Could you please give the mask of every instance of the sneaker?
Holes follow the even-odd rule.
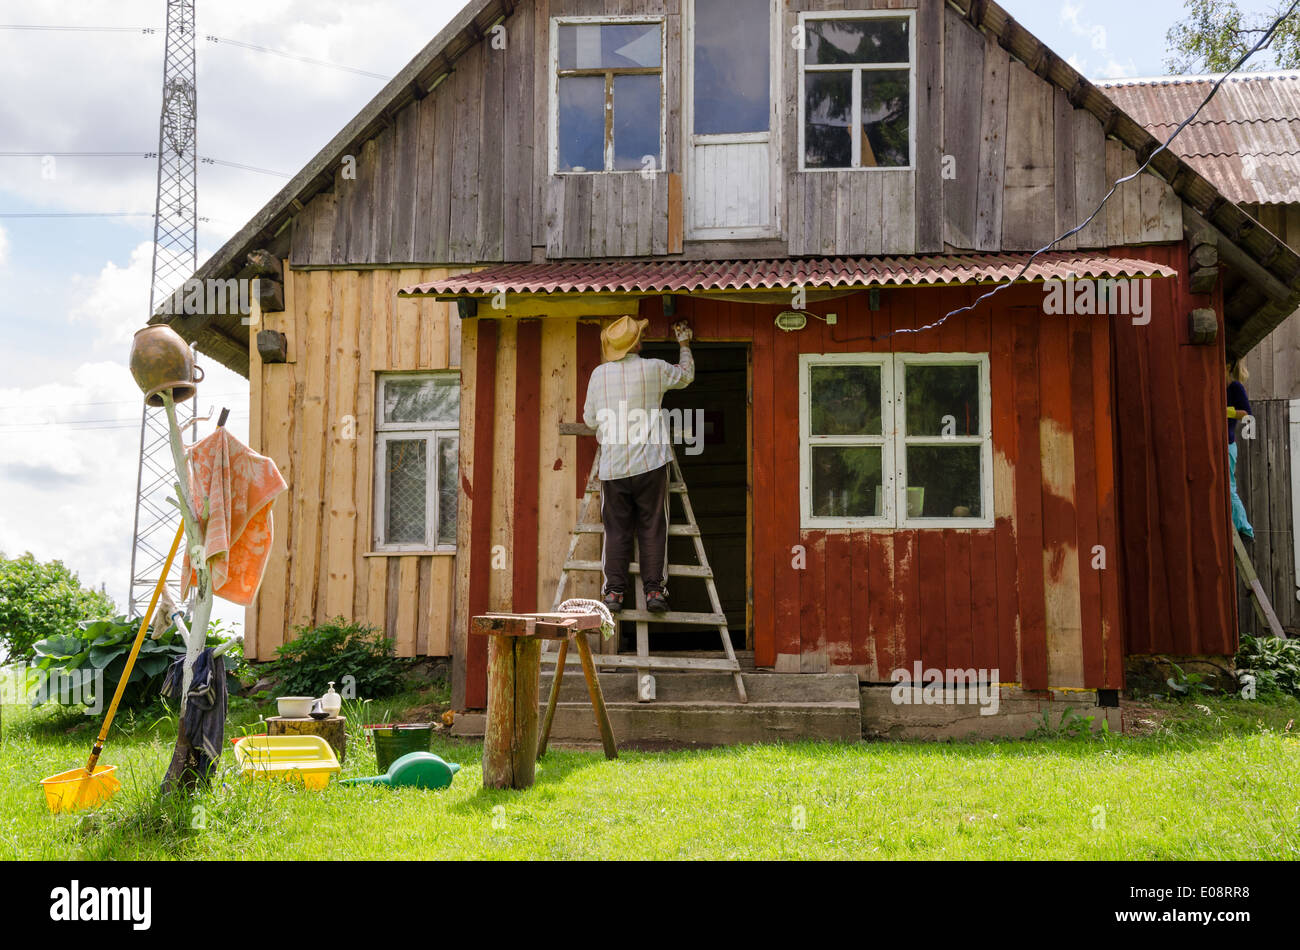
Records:
[[[603,597],[603,605],[612,613],[617,613],[621,611],[623,607],[624,594],[620,591],[607,591]]]
[[[668,612],[670,610],[666,594],[662,591],[656,590],[646,592],[646,608],[650,613],[661,614]]]

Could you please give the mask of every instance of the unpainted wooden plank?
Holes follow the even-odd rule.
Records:
[[[1065,235],[1079,223],[1079,216],[1076,205],[1076,178],[1075,163],[1076,159],[1074,110],[1064,90],[1057,87],[1054,93],[1054,159],[1055,221],[1053,237]],[[1072,250],[1077,247],[1076,235],[1069,235],[1055,244],[1053,249]]]
[[[538,137],[534,119],[534,58],[536,49],[547,50],[546,44],[536,48],[532,4],[522,4],[506,21],[507,39],[504,114],[503,223],[502,258],[507,261],[531,261],[533,239],[534,149],[544,150],[546,135]]]
[[[473,263],[477,252],[480,190],[480,151],[482,119],[481,104],[483,84],[483,46],[479,43],[463,56],[449,82],[454,83],[454,139],[451,176],[451,200],[448,257],[451,262]]]
[[[1055,87],[1038,77],[1018,61],[1013,61],[1009,68],[1002,249],[1012,251],[1036,250],[1052,240],[1056,216],[1054,145]]]
[[[504,252],[504,191],[506,186],[505,149],[509,133],[505,127],[507,65],[510,49],[498,50],[491,41],[480,43],[482,54],[482,85],[479,104],[479,137],[477,184],[478,190],[476,260],[483,262],[502,260]]]
[[[411,262],[414,258],[414,237],[419,191],[420,110],[418,102],[411,102],[396,117],[393,144],[395,152],[393,165],[394,173],[389,199],[393,205],[389,242],[388,260],[395,262]]]
[[[937,253],[943,251],[943,184],[941,176],[945,135],[943,76],[945,51],[943,42],[945,6],[940,0],[925,0],[918,5],[916,21],[916,47],[917,51],[916,88],[917,125],[915,167],[915,253]]]
[[[942,183],[943,195],[944,242],[954,248],[967,250],[975,248],[978,213],[978,191],[985,64],[985,38],[952,8],[944,8],[943,114],[943,153],[952,160],[952,175],[944,174]]]
[[[1004,214],[1003,208],[1010,59],[994,38],[988,37],[985,44],[984,67],[980,120],[980,154],[975,241],[976,250],[995,251],[1002,249],[1003,222]]]
[[[1085,109],[1075,109],[1073,113],[1074,137],[1075,206],[1077,219],[1081,222],[1098,209],[1109,187],[1106,178],[1106,145],[1104,131],[1099,120]],[[1098,248],[1107,246],[1107,213],[1103,209],[1076,237],[1076,247]]]

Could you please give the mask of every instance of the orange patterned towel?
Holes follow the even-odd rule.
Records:
[[[249,607],[257,593],[271,550],[273,533],[271,501],[288,487],[273,460],[256,453],[232,436],[223,426],[195,445],[189,453],[190,490],[205,537],[204,555],[212,578],[213,592],[222,598]],[[181,595],[197,580],[187,552],[182,576],[185,582]]]

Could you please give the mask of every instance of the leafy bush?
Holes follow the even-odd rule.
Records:
[[[1245,674],[1253,677],[1257,697],[1286,693],[1300,698],[1300,640],[1243,635],[1235,661],[1239,675]]]
[[[70,633],[50,637],[33,645],[37,662],[29,668],[28,683],[36,689],[31,705],[71,698],[89,706],[103,701],[105,708],[117,687],[139,628],[139,621],[119,616],[111,619],[82,622]],[[174,660],[185,653],[185,646],[178,628],[172,626],[155,641],[147,634],[122,698],[121,709],[142,708],[158,695],[167,669]],[[227,640],[215,626],[210,629],[206,645],[215,646]],[[228,688],[239,688],[228,661]],[[41,671],[49,675],[42,686]]]
[[[280,680],[275,691],[277,695],[319,696],[324,693],[330,681],[335,681],[341,693],[345,675],[354,677],[357,697],[378,698],[394,694],[403,688],[406,663],[395,656],[394,643],[377,628],[350,622],[340,617],[315,627],[304,625],[296,628],[293,640],[277,649],[278,659],[268,664],[264,671]]]
[[[74,635],[79,622],[113,616],[117,612],[113,601],[104,593],[82,587],[77,575],[57,560],[42,564],[28,553],[16,559],[8,559],[0,555],[0,645],[7,649],[12,659],[25,661],[33,658],[35,643],[60,635]]]

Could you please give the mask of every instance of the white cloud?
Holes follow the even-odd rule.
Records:
[[[136,331],[147,322],[152,263],[152,242],[144,242],[135,247],[125,268],[110,260],[95,278],[73,277],[76,301],[68,316],[75,323],[88,324],[97,331],[97,343],[103,345],[121,344],[125,356],[125,346]]]
[[[0,267],[4,266],[8,263],[9,244],[7,235],[3,227],[0,227]]]

